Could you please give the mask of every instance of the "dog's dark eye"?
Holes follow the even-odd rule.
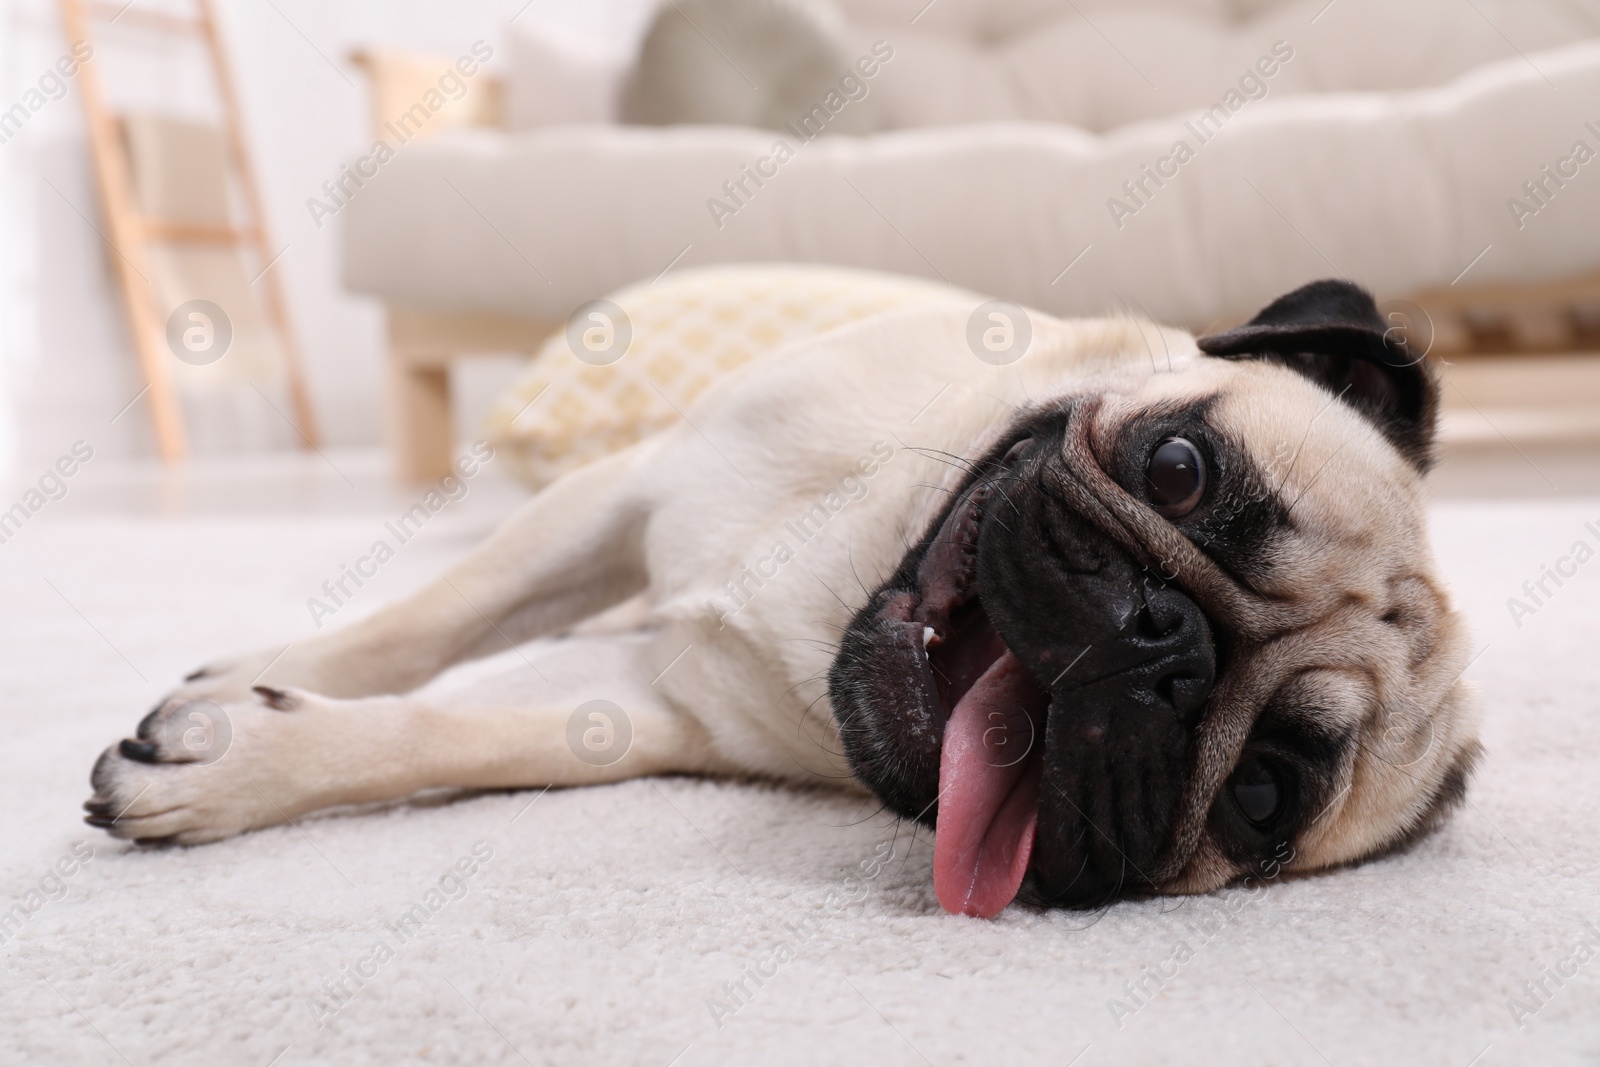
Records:
[[[1239,809],[1250,822],[1260,828],[1265,828],[1275,819],[1283,805],[1285,790],[1278,771],[1271,763],[1258,757],[1251,757],[1240,763],[1229,779],[1228,786]]]
[[[1157,447],[1149,459],[1146,474],[1151,502],[1164,517],[1177,518],[1186,514],[1198,504],[1205,490],[1206,476],[1204,461],[1195,446],[1186,439],[1174,437],[1166,440]]]

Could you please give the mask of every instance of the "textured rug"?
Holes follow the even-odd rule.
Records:
[[[435,798],[374,813],[319,818],[197,849],[133,850],[78,822],[91,762],[182,674],[207,657],[311,631],[305,600],[370,540],[384,517],[122,519],[42,516],[0,548],[0,720],[6,741],[0,800],[7,830],[0,876],[0,1062],[66,1064],[440,1064],[973,1063],[1576,1064],[1600,1061],[1600,746],[1600,502],[1442,503],[1433,511],[1439,555],[1472,621],[1480,654],[1467,674],[1485,689],[1487,758],[1467,805],[1447,830],[1409,854],[1337,874],[1187,899],[1123,904],[1093,915],[1011,908],[993,922],[944,915],[932,895],[931,848],[852,798],[756,785],[665,778],[583,790]],[[352,615],[409,590],[477,540],[483,523],[444,514],[363,589]],[[1584,541],[1591,547],[1574,575],[1535,605],[1522,588]]]

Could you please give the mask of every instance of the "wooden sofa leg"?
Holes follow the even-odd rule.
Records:
[[[393,378],[392,453],[396,461],[398,478],[407,483],[424,483],[439,480],[451,469],[454,444],[449,362],[419,364],[396,355],[393,359]]]
[[[538,352],[552,333],[563,328],[563,321],[478,311],[456,312],[431,312],[392,306],[387,309],[391,391],[391,447],[399,477],[407,483],[435,482],[449,472],[454,455],[450,368],[455,361],[479,355]]]

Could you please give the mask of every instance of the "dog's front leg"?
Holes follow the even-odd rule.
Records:
[[[641,541],[649,503],[633,486],[633,475],[650,451],[648,442],[603,460],[556,482],[528,502],[475,551],[421,591],[343,629],[201,668],[163,701],[162,708],[200,699],[220,702],[245,700],[254,685],[305,688],[327,696],[354,697],[411,691],[451,665],[565,628],[642,590],[648,582]]]
[[[335,699],[303,691],[265,689],[255,699],[223,705],[229,733],[225,755],[212,762],[191,762],[183,735],[193,728],[181,714],[153,723],[141,739],[107,751],[93,769],[88,821],[123,839],[197,844],[288,821],[326,807],[399,799],[431,787],[484,789],[597,784],[660,772],[709,772],[705,732],[693,719],[657,708],[627,710],[628,748],[614,763],[586,761],[568,741],[568,722],[574,709],[519,706],[442,707],[408,696]],[[620,726],[602,712],[583,728],[616,738]]]
[[[693,717],[671,708],[645,680],[655,665],[643,639],[618,637],[553,642],[521,668],[460,691],[342,699],[295,689],[260,688],[247,699],[213,707],[208,724],[198,724],[180,707],[152,714],[139,728],[139,737],[108,749],[94,767],[87,821],[125,839],[195,844],[289,821],[323,808],[398,799],[437,786],[484,789],[597,784],[657,773],[727,773],[734,769],[716,753],[704,728]],[[194,730],[209,728],[204,747],[195,746]]]

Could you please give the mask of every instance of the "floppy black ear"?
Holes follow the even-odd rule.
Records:
[[[1197,339],[1202,353],[1233,359],[1259,358],[1279,363],[1326,387],[1367,417],[1419,471],[1429,470],[1436,427],[1439,389],[1435,375],[1419,353],[1409,350],[1402,330],[1388,330],[1370,293],[1350,282],[1321,279],[1277,299],[1241,327]]]

